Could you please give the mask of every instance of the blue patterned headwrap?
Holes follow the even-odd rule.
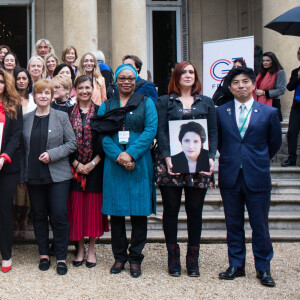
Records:
[[[121,71],[125,70],[129,70],[133,72],[135,77],[135,80],[137,80],[137,72],[136,70],[132,65],[128,64],[122,64],[118,66],[115,72],[115,76],[114,81],[116,83],[118,76],[119,75]]]

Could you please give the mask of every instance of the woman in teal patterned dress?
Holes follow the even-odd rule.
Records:
[[[112,246],[115,262],[110,271],[112,275],[120,273],[128,259],[130,266],[130,273],[132,277],[139,277],[141,273],[141,263],[144,257],[142,251],[146,242],[147,232],[147,216],[156,211],[156,194],[154,180],[154,176],[150,146],[155,137],[157,129],[157,114],[155,106],[151,99],[134,93],[137,74],[135,69],[130,65],[123,65],[118,66],[115,75],[115,80],[120,94],[104,102],[99,109],[98,115],[109,115],[114,119],[115,114],[122,111],[124,115],[120,127],[114,134],[103,136],[102,144],[105,155],[103,181],[103,202],[102,213],[111,216],[111,230]],[[130,216],[132,228],[131,243],[127,253],[128,246],[125,225],[125,216]]]

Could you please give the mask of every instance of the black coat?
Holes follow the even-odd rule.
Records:
[[[182,120],[183,116],[183,106],[181,102],[176,94],[172,94],[170,95],[165,95],[158,98],[156,105],[158,116],[158,120],[157,141],[159,150],[163,158],[170,157],[169,132],[168,120]],[[215,106],[213,102],[209,97],[201,95],[195,94],[194,97],[194,102],[192,105],[192,111],[193,119],[207,119],[208,132],[209,148],[209,157],[214,159],[217,148],[218,139],[217,124]]]
[[[297,68],[292,71],[290,79],[288,85],[287,83],[287,88],[290,92],[291,91],[295,90],[295,92],[297,87],[300,83],[300,79],[298,77],[298,71],[300,70],[300,66],[299,68]],[[295,101],[295,99],[293,101],[292,108],[296,108],[299,109],[300,107],[300,103],[299,101]],[[294,93],[294,97],[295,97],[295,93]]]
[[[173,166],[172,171],[174,173],[190,173],[189,170],[188,161],[184,152],[181,152],[171,157],[172,162]],[[209,172],[209,163],[208,150],[202,149],[200,154],[197,159],[196,170],[195,172],[198,173],[203,171],[205,172]]]
[[[3,140],[1,149],[1,153],[7,154],[11,159],[11,163],[5,163],[1,171],[8,173],[16,173],[20,172],[20,140],[22,132],[23,126],[23,121],[22,108],[20,107],[17,115],[17,119],[11,119],[5,112],[5,126],[3,136]]]

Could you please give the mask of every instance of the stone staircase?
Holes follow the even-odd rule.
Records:
[[[271,204],[269,218],[269,225],[272,241],[300,241],[300,167],[288,168],[275,166],[271,167],[272,185]],[[208,190],[203,209],[203,219],[202,242],[226,242],[226,231],[224,211],[219,189],[217,188]],[[157,214],[149,217],[148,222],[148,241],[164,241],[164,237],[162,227],[162,214],[163,212],[162,201],[159,189],[157,189]],[[184,194],[182,198],[182,203],[179,215],[178,234],[179,241],[187,241],[187,221],[184,206]],[[251,240],[251,229],[249,224],[247,212],[245,208],[245,229],[247,242]],[[101,238],[105,240],[109,238],[109,234]],[[128,218],[127,228],[130,229],[130,223]],[[215,173],[217,183],[218,172]],[[130,236],[130,230],[128,235]]]

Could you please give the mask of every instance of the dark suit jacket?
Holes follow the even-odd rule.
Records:
[[[20,156],[17,150],[19,144],[22,131],[23,123],[22,108],[21,110],[21,106],[18,111],[17,120],[11,119],[5,112],[5,126],[4,130],[3,137],[1,152],[6,154],[11,158],[11,163],[5,163],[1,171],[8,173],[16,173],[20,172],[20,162],[19,158]]]
[[[219,164],[219,184],[220,188],[230,188],[235,184],[242,163],[243,174],[247,185],[249,189],[255,192],[271,191],[270,165],[270,160],[280,148],[282,140],[281,125],[278,116],[277,109],[268,106],[255,101],[253,107],[249,125],[242,140],[236,122],[234,100],[217,108],[217,115],[219,135],[218,149],[220,153]]]
[[[175,173],[190,173],[189,170],[188,161],[184,152],[181,152],[171,157],[172,162],[173,166],[172,172]],[[208,150],[202,149],[200,154],[197,159],[196,169],[196,173],[203,171],[208,172],[209,172],[209,163]]]

